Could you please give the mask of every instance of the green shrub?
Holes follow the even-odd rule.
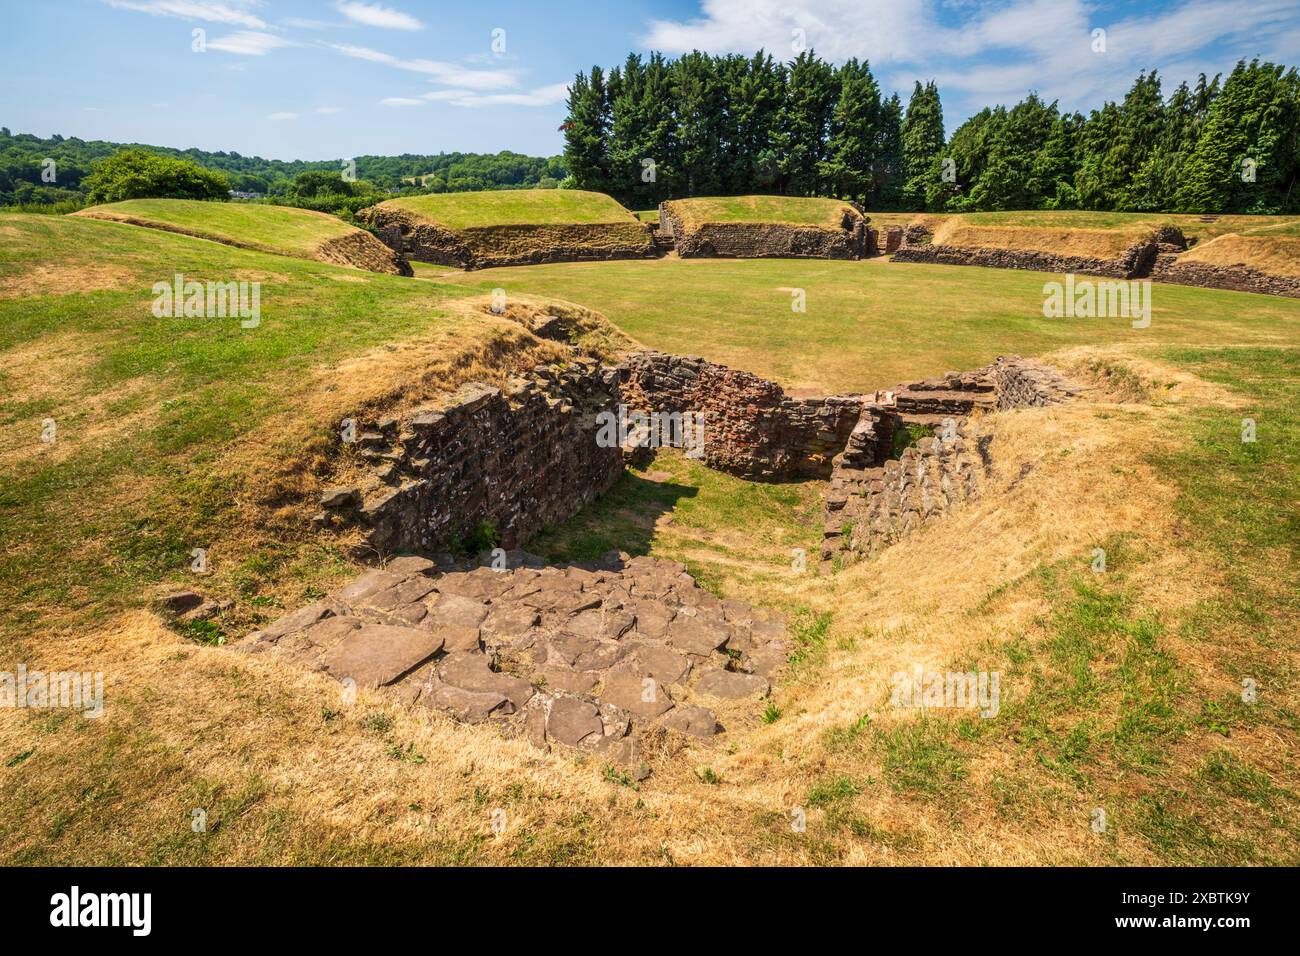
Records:
[[[228,198],[229,182],[224,174],[204,168],[191,161],[161,156],[141,149],[127,149],[105,159],[84,182],[88,190],[88,200],[91,204],[108,203],[138,198],[172,198],[206,200],[224,200]]]

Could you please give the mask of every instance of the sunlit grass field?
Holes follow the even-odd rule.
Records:
[[[570,300],[595,309],[648,347],[684,354],[695,354],[775,379],[787,387],[835,393],[873,390],[903,381],[986,364],[1000,354],[1038,354],[1069,346],[1120,345],[1142,348],[1158,345],[1212,346],[1225,343],[1265,345],[1294,343],[1300,321],[1300,300],[1152,283],[1150,328],[1133,329],[1128,318],[1044,318],[1044,283],[1060,281],[1061,276],[1029,272],[867,261],[777,260],[664,260],[561,264],[487,270],[454,276],[450,281],[488,293],[495,288]],[[796,288],[805,292],[806,312],[791,311]]]
[[[25,664],[104,671],[109,694],[104,718],[37,710],[0,712],[0,859],[7,863],[208,864],[1295,864],[1300,858],[1300,523],[1300,301],[1155,284],[1152,323],[1042,317],[1044,274],[876,262],[673,260],[554,265],[459,274],[445,281],[378,275],[79,217],[0,216],[0,671]],[[562,353],[461,300],[502,287],[508,295],[561,298],[598,310],[646,346],[707,356],[813,392],[858,391],[988,362],[997,354],[1067,351],[1056,360],[1095,391],[1086,404],[993,416],[993,466],[982,497],[868,561],[817,576],[794,571],[791,549],[817,549],[823,483],[753,484],[669,454],[630,472],[608,496],[530,543],[551,560],[585,559],[613,547],[682,561],[713,592],[782,608],[790,615],[791,663],[770,698],[730,718],[722,739],[652,753],[644,781],[575,751],[551,751],[363,693],[346,707],[331,680],[220,646],[207,634],[169,626],[151,606],[158,591],[188,585],[191,547],[210,544],[214,573],[196,586],[237,606],[215,626],[226,639],[312,599],[359,570],[342,541],[313,533],[292,495],[314,491],[336,420],[366,402],[399,403],[408,390],[504,376]],[[1000,671],[1005,695],[997,719],[892,708],[890,675],[914,666]],[[262,325],[252,331],[231,320],[154,318],[150,287],[179,271],[194,279],[262,281]],[[190,830],[192,808],[207,809],[208,833]],[[44,419],[58,421],[58,443],[39,441]],[[807,832],[791,831],[792,808],[807,811]],[[791,312],[793,289],[806,293],[807,312]],[[1105,574],[1091,569],[1097,547],[1108,555]],[[1242,441],[1244,418],[1256,423],[1256,441]],[[495,807],[511,822],[494,834]]]

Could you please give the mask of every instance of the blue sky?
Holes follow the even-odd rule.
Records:
[[[578,69],[619,63],[630,50],[751,52],[760,46],[789,59],[798,30],[825,59],[867,58],[885,89],[908,93],[915,79],[938,80],[949,130],[984,105],[1013,102],[1032,89],[1068,108],[1086,109],[1123,94],[1140,68],[1159,68],[1170,90],[1178,80],[1230,69],[1237,58],[1256,56],[1300,66],[1300,3],[1295,0],[999,0],[661,0],[489,2],[406,0],[5,0],[0,36],[0,124],[17,131],[241,152],[280,159],[322,159],[368,154],[514,150],[542,156],[560,152],[565,86]],[[1105,51],[1095,50],[1097,29],[1105,30]]]

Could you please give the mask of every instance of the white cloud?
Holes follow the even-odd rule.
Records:
[[[342,107],[325,106],[316,108],[314,112],[318,114],[329,115],[338,113],[343,111]]]
[[[279,121],[295,120],[300,118],[300,114],[295,112],[278,112],[270,114],[266,117],[268,120]]]
[[[334,5],[337,10],[350,20],[369,26],[391,29],[406,30],[421,30],[425,25],[415,18],[400,11],[380,5],[348,0],[338,0]]]
[[[370,48],[347,44],[331,44],[332,48],[349,57],[387,65],[406,71],[419,73],[431,77],[434,81],[448,85],[476,90],[502,89],[512,87],[518,83],[514,71],[494,70],[477,70],[447,62],[424,59],[404,59]]]
[[[422,104],[420,99],[401,97],[389,97],[380,101],[381,105],[392,106],[417,106]]]
[[[162,16],[242,26],[252,29],[266,29],[266,21],[247,11],[260,5],[259,0],[233,0],[229,3],[213,2],[206,0],[105,0],[109,5],[115,8]]]
[[[281,22],[284,26],[308,30],[323,30],[340,24],[334,24],[324,20],[296,17],[285,17]]]
[[[474,95],[473,91],[462,89],[441,89],[422,94],[420,98],[424,100],[437,102],[455,100]]]
[[[254,31],[240,31],[209,41],[207,45],[211,49],[240,55],[263,56],[275,49],[298,45],[278,35]]]
[[[536,88],[528,92],[489,94],[480,94],[465,90],[439,90],[424,94],[422,98],[426,100],[448,102],[458,107],[471,108],[502,105],[528,107],[543,107],[565,102],[568,95],[568,83],[558,83]]]

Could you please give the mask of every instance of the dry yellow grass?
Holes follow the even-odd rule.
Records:
[[[1215,266],[1232,267],[1247,266],[1266,273],[1300,278],[1300,237],[1282,236],[1227,234],[1197,245],[1179,257],[1178,262],[1195,262]]]
[[[974,225],[950,216],[942,220],[935,228],[933,242],[937,245],[967,248],[991,248],[1045,252],[1060,255],[1112,259],[1150,234],[1150,228],[1100,229],[1072,228],[1046,228],[984,225]]]
[[[835,613],[824,657],[799,667],[780,683],[773,698],[786,714],[771,726],[760,723],[756,706],[725,713],[728,734],[710,743],[658,742],[652,776],[636,791],[609,779],[603,765],[569,751],[541,752],[525,742],[363,694],[354,705],[341,703],[337,683],[270,660],[184,642],[149,613],[132,612],[95,631],[52,634],[26,648],[29,666],[76,666],[108,675],[108,714],[96,721],[59,722],[44,714],[0,714],[0,755],[32,751],[21,774],[0,770],[0,795],[12,811],[3,856],[69,859],[91,847],[94,859],[226,862],[382,862],[717,864],[887,863],[970,864],[1157,862],[1131,828],[1105,840],[1089,830],[1089,809],[1143,782],[1103,767],[1090,790],[1066,787],[1007,739],[992,739],[971,754],[968,777],[938,799],[922,799],[886,787],[878,751],[831,746],[826,731],[851,726],[864,714],[882,730],[917,718],[888,707],[890,675],[918,663],[939,670],[964,661],[992,661],[1014,636],[1034,629],[1047,604],[1033,588],[1006,587],[1048,563],[1086,561],[1098,541],[1129,536],[1147,557],[1127,573],[1142,602],[1174,617],[1194,603],[1215,574],[1176,542],[1172,487],[1146,464],[1151,449],[1172,441],[1168,423],[1189,405],[1226,400],[1222,391],[1152,362],[1111,352],[1105,361],[1135,363],[1139,375],[1159,383],[1159,404],[1101,402],[988,416],[979,425],[993,435],[994,470],[983,497],[874,558],[832,576],[764,584],[768,603],[793,601]],[[809,794],[820,781],[842,774],[859,781],[860,792],[847,801],[859,831],[839,828],[836,805],[810,807]],[[1247,733],[1233,743],[1278,763],[1294,757],[1294,741],[1254,740]],[[1171,636],[1171,647],[1209,683],[1222,679],[1213,658]],[[202,806],[221,828],[206,837],[189,833],[190,809]],[[366,367],[396,373],[416,357],[368,357]],[[1189,773],[1197,749],[1174,755],[1170,774]],[[317,411],[327,417],[359,396],[338,394]],[[807,833],[791,831],[794,807],[807,807]],[[1097,354],[1085,350],[1060,357],[1063,364],[1093,362]],[[501,807],[506,830],[493,834],[490,814]],[[424,762],[393,759],[409,746]]]

